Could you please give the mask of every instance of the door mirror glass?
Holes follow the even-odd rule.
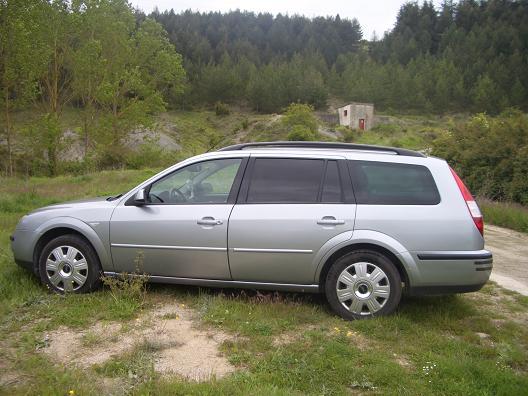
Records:
[[[145,196],[145,191],[144,189],[140,189],[135,193],[134,198],[134,203],[138,206],[143,205],[146,203]]]

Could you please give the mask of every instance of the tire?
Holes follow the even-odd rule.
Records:
[[[389,258],[377,252],[368,250],[357,250],[342,256],[333,263],[327,275],[325,282],[325,292],[327,300],[333,311],[346,320],[363,319],[375,316],[381,316],[390,314],[396,309],[401,299],[402,291],[401,278],[398,271]]]
[[[39,271],[42,282],[51,290],[57,293],[87,293],[97,289],[101,286],[101,279],[102,273],[99,259],[93,247],[83,237],[73,234],[69,234],[55,238],[45,245],[39,257]]]

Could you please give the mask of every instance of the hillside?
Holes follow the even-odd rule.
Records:
[[[214,110],[190,111],[166,111],[155,116],[152,124],[148,127],[136,128],[130,131],[123,146],[120,150],[120,155],[128,167],[137,168],[168,165],[184,158],[231,144],[256,141],[288,140],[288,130],[281,121],[282,114],[261,114],[239,108],[233,107],[227,115],[216,115]],[[318,119],[319,129],[318,140],[341,141],[370,144],[388,145],[420,150],[430,149],[432,141],[444,130],[455,122],[466,119],[467,115],[433,116],[415,116],[380,113],[376,115],[376,125],[371,131],[355,131]],[[68,108],[64,113],[60,126],[62,134],[59,144],[62,153],[61,166],[62,171],[77,173],[81,171],[81,163],[85,159],[82,129],[82,112],[74,108]],[[15,144],[15,153],[19,158],[18,166],[30,173],[40,174],[39,170],[30,168],[31,164],[27,162],[26,155],[29,151],[25,143],[30,144],[23,135]],[[24,111],[15,114],[14,122],[18,130],[32,129],[36,117],[34,113]],[[90,145],[88,160],[98,154],[98,145]],[[114,167],[109,158],[104,167]],[[87,163],[88,167],[92,166],[97,167],[95,163]],[[120,166],[116,160],[115,166]]]

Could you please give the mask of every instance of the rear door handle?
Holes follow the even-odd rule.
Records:
[[[321,219],[317,221],[317,224],[322,225],[341,225],[345,224],[345,220],[339,220],[332,216],[326,216]]]
[[[221,220],[217,220],[212,217],[204,217],[196,222],[198,223],[196,224],[206,226],[211,226],[222,225],[223,223],[223,221]]]

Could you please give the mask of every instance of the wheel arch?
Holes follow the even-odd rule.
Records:
[[[38,263],[41,252],[45,245],[55,238],[64,235],[76,235],[81,237],[88,243],[89,243],[96,253],[102,268],[104,268],[110,261],[104,245],[94,230],[85,223],[79,220],[71,218],[67,218],[53,224],[43,225],[39,231],[39,236],[35,244],[33,251],[33,262],[34,272],[38,275]]]
[[[405,284],[404,289],[408,289],[410,284],[409,275],[403,263],[394,252],[387,248],[378,244],[370,242],[360,242],[349,244],[340,248],[329,256],[325,261],[319,273],[318,280],[319,290],[324,292],[325,288],[324,286],[327,274],[334,262],[341,257],[351,252],[361,250],[370,250],[384,255],[392,262],[397,269],[403,283]]]

